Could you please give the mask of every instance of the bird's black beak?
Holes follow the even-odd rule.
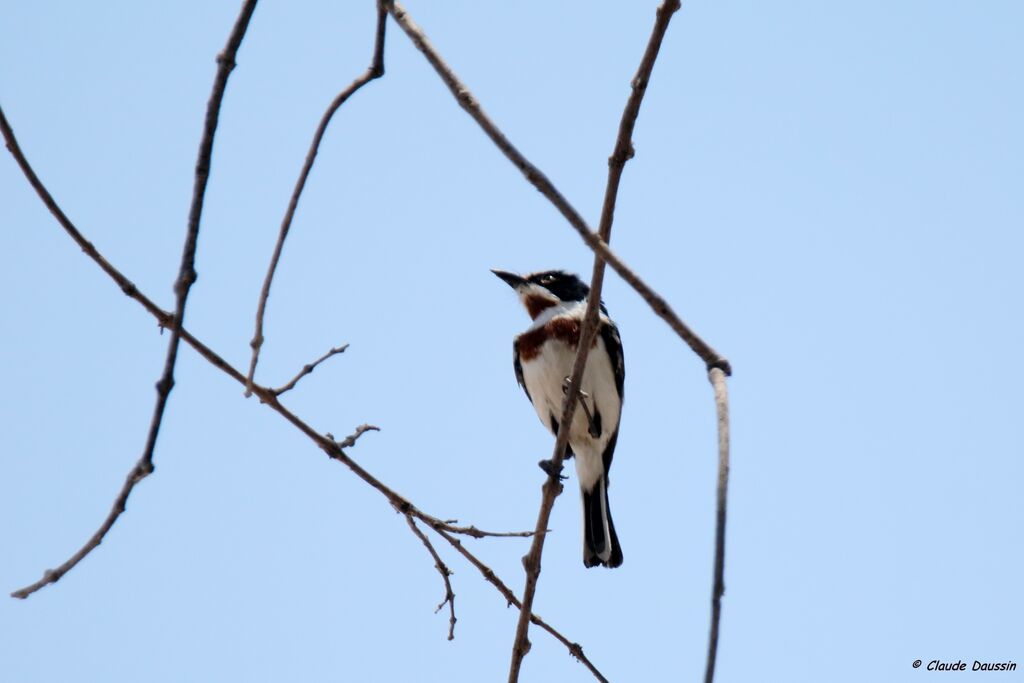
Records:
[[[524,278],[517,274],[499,269],[492,269],[491,272],[504,281],[515,290],[527,282]]]

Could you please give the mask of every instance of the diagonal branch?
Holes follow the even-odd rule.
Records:
[[[336,442],[330,435],[322,436],[279,403],[271,389],[254,385],[253,389],[266,404],[308,436],[332,458],[345,464],[358,476],[382,493],[399,512],[416,518],[428,525],[479,570],[486,580],[494,586],[510,604],[520,607],[521,603],[490,568],[464,547],[457,535],[467,535],[477,538],[488,536],[530,535],[534,532],[506,534],[482,531],[473,526],[460,527],[423,512],[361,468],[342,451],[342,446],[349,447],[364,433],[375,428],[363,425],[341,442]],[[70,236],[82,249],[118,286],[125,295],[136,301],[165,327],[172,314],[164,311],[142,292],[89,242],[67,217],[38,178],[18,147],[14,135],[0,109],[0,127],[7,144],[29,181],[47,207]],[[181,338],[208,362],[243,386],[248,382],[246,377],[182,326],[180,330]],[[530,620],[545,630],[567,647],[570,654],[580,661],[603,683],[608,682],[584,654],[581,646],[569,640],[534,614]],[[11,593],[15,597],[27,597],[29,593],[19,596],[25,589]]]
[[[274,275],[302,193],[316,158],[320,144],[335,113],[352,95],[369,82],[384,75],[384,64],[383,55],[387,14],[380,0],[377,1],[377,13],[376,36],[371,65],[346,88],[337,95],[324,113],[316,130],[289,202],[259,297],[255,321],[255,332],[250,344],[252,352],[246,384],[246,397],[251,395],[254,376],[261,348],[265,340],[263,333],[265,311]]]
[[[476,98],[443,59],[420,28],[397,0],[385,0],[388,11],[425,57],[448,87],[459,104],[478,124],[484,132],[535,188],[548,199],[578,233],[586,244],[621,276],[677,334],[710,367],[719,367],[731,375],[728,360],[717,352],[681,320],[664,298],[659,295],[616,255],[598,233],[592,232],[583,218],[540,169],[527,159],[509,140],[483,110]]]
[[[649,286],[609,248],[603,232],[593,233],[582,217],[539,168],[530,162],[508,139],[484,111],[474,96],[455,74],[397,0],[385,0],[389,13],[430,63],[463,109],[470,115],[498,148],[520,171],[529,182],[550,201],[594,252],[597,260],[607,263],[620,275],[705,363],[717,391],[720,384],[724,393],[725,377],[732,373],[729,361],[716,351],[683,322],[666,301]],[[721,579],[724,562],[725,488],[727,481],[727,461],[723,467],[720,459],[719,514],[716,536],[716,575],[713,605],[711,643],[709,647],[708,676],[713,676],[714,658],[716,652],[721,593],[724,589]],[[583,342],[594,334],[587,322],[594,313],[592,301],[588,301],[587,317],[581,330],[581,351],[574,363],[572,385],[564,398],[562,423],[574,412],[576,391],[588,347]],[[625,126],[632,126],[650,73],[645,76],[641,69],[634,81],[630,103],[636,103],[631,114],[629,102],[620,127],[620,140],[629,140],[622,136]],[[521,628],[517,628],[517,637],[510,680],[516,678],[515,659],[524,655],[529,642],[520,639]],[[611,166],[622,164],[632,156],[632,146],[622,148],[618,146],[609,161]],[[678,0],[666,0],[659,12],[657,24],[668,19],[679,6]],[[606,193],[601,220],[603,225],[614,210],[615,193]],[[565,442],[557,438],[553,461],[560,465],[564,451]],[[554,481],[545,483],[545,498],[556,495]],[[644,60],[656,56],[657,49],[650,42]],[[524,558],[529,577],[531,554]],[[610,167],[609,184],[617,182]],[[596,266],[593,280],[601,280]],[[539,572],[539,555],[535,558]],[[592,293],[597,289],[592,281]]]
[[[721,612],[721,598],[725,592],[724,579],[724,565],[727,495],[729,472],[729,409],[726,376],[720,368],[712,368],[709,372],[709,379],[713,386],[717,416],[718,448],[718,473],[716,491],[716,521],[714,571],[712,594],[712,605],[708,652],[706,663],[705,683],[713,683],[716,662]]]
[[[235,58],[256,5],[256,0],[247,0],[241,10],[223,51],[217,57],[218,67],[206,112],[205,123],[196,166],[194,189],[179,272],[174,287],[176,302],[174,314],[161,319],[161,324],[170,329],[170,337],[162,375],[156,384],[157,396],[143,452],[128,474],[111,510],[99,528],[76,553],[56,569],[45,572],[41,580],[15,593],[13,597],[24,598],[43,587],[57,581],[99,545],[125,509],[127,501],[136,484],[154,471],[153,458],[158,435],[169,396],[174,384],[174,373],[186,303],[190,289],[196,278],[194,265],[200,221],[211,161],[213,141],[228,78],[235,65]],[[58,220],[69,223],[27,163],[1,110],[0,123],[8,147],[45,203],[59,213]]]
[[[481,530],[474,526],[458,526],[423,512],[367,472],[343,453],[342,449],[351,446],[364,432],[378,429],[369,425],[361,425],[354,434],[337,443],[330,435],[321,435],[282,405],[272,389],[254,384],[254,392],[270,407],[308,436],[330,456],[348,466],[362,479],[382,493],[397,510],[412,515],[434,529],[479,538],[490,536],[529,536],[534,532],[493,532]],[[136,301],[164,327],[169,327],[173,314],[162,309],[148,297],[126,276],[103,256],[69,219],[40,180],[25,157],[3,112],[0,107],[0,130],[9,149],[31,185],[55,218],[86,255],[96,263],[117,285],[125,295]],[[242,385],[247,383],[246,377],[182,326],[179,330],[182,340],[195,349],[204,359]]]
[[[172,315],[165,312],[138,290],[135,284],[114,267],[74,225],[56,202],[36,174],[24,155],[12,130],[0,106],[0,131],[5,141],[5,145],[21,169],[30,184],[52,215],[82,250],[88,256],[114,281],[125,295],[138,301],[156,318],[160,326],[165,328],[170,326]]]
[[[454,601],[455,597],[450,581],[451,571],[443,561],[426,535],[419,528],[412,517],[407,514],[405,518],[412,531],[422,542],[435,562],[435,567],[442,577],[445,587],[445,596],[442,602],[438,604],[435,613],[448,604],[450,613],[448,641],[453,640],[456,620]]]
[[[632,81],[632,89],[623,112],[613,152],[609,159],[609,168],[599,228],[600,240],[607,244],[610,238],[619,185],[626,161],[633,156],[632,135],[649,79],[671,17],[680,5],[678,0],[666,0],[657,11],[655,24],[636,74]],[[561,425],[556,442],[552,470],[556,474],[561,470],[577,396],[588,356],[598,328],[601,297],[606,263],[599,253],[595,253],[589,298],[573,368],[570,387],[563,400]],[[524,561],[527,576],[523,596],[523,606],[517,626],[510,664],[509,683],[515,683],[519,678],[522,662],[529,649],[528,634],[529,618],[541,568],[541,558],[545,535],[538,533],[534,538],[531,548]],[[549,477],[543,486],[543,496],[537,523],[538,531],[547,527],[555,499],[560,494],[562,487],[555,477]]]

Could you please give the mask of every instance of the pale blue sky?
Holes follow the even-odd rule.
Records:
[[[1013,2],[687,2],[673,20],[642,111],[620,196],[612,246],[733,364],[733,471],[719,681],[912,681],[928,676],[912,660],[1024,661],[1022,350],[1024,119],[1024,6]],[[474,570],[439,542],[458,596],[456,640],[447,643],[447,615],[432,613],[444,590],[427,553],[383,499],[189,349],[183,349],[152,477],[141,484],[108,541],[62,581],[24,602],[0,598],[0,679],[7,681],[503,681],[517,615]],[[393,23],[386,50],[387,75],[350,100],[331,126],[298,213],[271,299],[259,380],[275,386],[334,344],[352,344],[286,398],[314,427],[341,436],[363,421],[379,425],[350,454],[429,513],[492,529],[533,528],[550,439],[512,377],[510,339],[529,319],[489,268],[590,270],[591,254],[557,213],[488,142]],[[239,3],[6,2],[0,27],[0,99],[27,155],[71,218],[142,290],[167,307],[180,253],[203,114],[215,66]],[[143,444],[167,337],[64,236],[6,154],[0,162],[0,220],[8,257],[0,274],[4,444],[0,456],[0,588],[9,593],[62,561],[94,531]],[[713,404],[702,365],[616,276],[603,297],[621,328],[627,363],[626,402],[610,492],[626,563],[616,571],[585,570],[581,562],[575,479],[555,508],[535,610],[583,648],[612,681],[698,680],[704,669],[711,579],[715,468]],[[246,364],[257,294],[291,188],[322,109],[370,60],[374,3],[261,3],[224,101],[187,320],[190,329],[238,367]],[[507,134],[591,221],[596,221],[615,130],[657,4],[410,2],[407,7]],[[556,641],[537,631],[522,680],[592,680]],[[526,541],[467,541],[519,593]]]

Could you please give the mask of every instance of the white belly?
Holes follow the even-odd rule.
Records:
[[[599,438],[590,437],[588,420],[578,404],[569,435],[569,443],[576,456],[576,470],[581,487],[589,491],[599,480],[604,469],[602,458],[606,446],[618,427],[621,408],[613,371],[602,338],[598,338],[588,357],[581,389],[588,394],[587,404],[593,413],[595,405],[602,418],[602,432]],[[563,382],[571,373],[576,352],[558,339],[548,339],[537,356],[522,365],[523,379],[541,422],[550,430],[552,414],[559,421],[563,397]]]

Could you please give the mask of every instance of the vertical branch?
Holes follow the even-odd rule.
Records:
[[[387,13],[381,0],[377,1],[377,13],[376,36],[371,65],[347,87],[336,96],[323,115],[314,135],[281,224],[279,234],[261,290],[256,314],[254,335],[250,343],[252,353],[247,377],[245,395],[252,396],[254,375],[264,340],[263,332],[265,311],[274,275],[302,193],[317,156],[319,148],[328,126],[336,112],[352,95],[369,82],[384,75],[383,54]]]
[[[727,494],[729,471],[729,411],[726,375],[722,369],[715,367],[709,370],[709,379],[713,386],[717,417],[718,447],[718,472],[716,492],[716,521],[714,569],[710,631],[705,677],[705,683],[713,683],[716,662],[721,612],[721,598],[725,592],[724,578],[725,532],[726,526]]]
[[[541,568],[541,559],[548,526],[555,499],[562,491],[562,485],[558,478],[567,448],[571,422],[575,413],[579,388],[591,346],[597,331],[600,291],[603,284],[604,262],[595,256],[595,264],[587,310],[581,328],[579,342],[569,385],[562,402],[560,425],[551,461],[550,473],[542,488],[542,499],[530,550],[522,561],[526,574],[526,578],[510,661],[509,682],[514,683],[518,680],[523,659],[529,650],[528,631],[537,584]]]
[[[632,136],[643,98],[662,42],[672,16],[680,6],[679,0],[665,0],[657,10],[655,24],[636,74],[632,80],[632,89],[623,112],[613,152],[608,161],[609,169],[598,233],[599,240],[605,244],[609,243],[620,181],[626,161],[633,156]],[[527,576],[510,662],[509,683],[516,683],[519,678],[522,662],[529,649],[528,632],[533,601],[541,568],[541,556],[551,511],[562,487],[554,477],[549,477],[544,484],[542,501],[531,549],[523,561]],[[599,325],[599,312],[606,262],[600,251],[595,253],[587,309],[581,331],[569,389],[563,399],[561,426],[556,443],[552,471],[556,473],[560,471],[579,389],[588,355]]]
[[[211,162],[213,142],[228,78],[235,65],[235,58],[256,5],[256,0],[245,1],[224,49],[217,57],[218,67],[206,112],[205,122],[196,165],[194,189],[179,271],[174,286],[176,301],[175,311],[166,322],[170,335],[163,371],[156,385],[157,396],[143,453],[127,475],[110,511],[101,526],[74,555],[56,569],[47,570],[39,581],[13,593],[13,597],[24,599],[45,586],[56,582],[98,546],[126,508],[126,503],[135,485],[154,471],[153,458],[158,435],[169,396],[174,384],[174,371],[179,347],[187,297],[196,277],[194,264],[201,215]],[[28,165],[5,119],[0,119],[7,145],[43,201],[53,210],[56,204]],[[55,214],[65,227],[71,223],[58,208]]]

